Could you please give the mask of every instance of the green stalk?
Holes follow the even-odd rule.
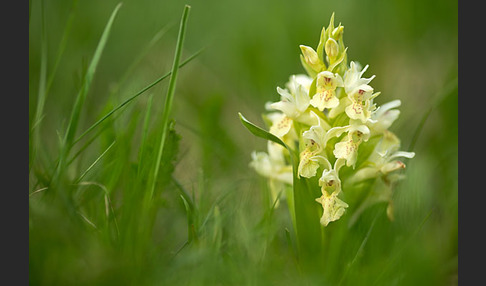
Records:
[[[151,184],[148,195],[151,199],[154,192],[156,180],[159,170],[164,147],[165,142],[168,130],[168,126],[170,113],[172,106],[173,99],[175,91],[177,76],[178,75],[179,63],[182,51],[184,36],[185,36],[186,24],[190,7],[189,5],[185,5],[181,21],[174,59],[172,69],[169,85],[164,107],[162,122],[162,133],[159,145],[158,152],[155,165]]]

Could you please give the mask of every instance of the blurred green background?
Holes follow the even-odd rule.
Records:
[[[401,115],[391,128],[401,139],[403,150],[416,152],[416,157],[407,163],[407,178],[396,190],[396,220],[390,224],[386,219],[378,222],[367,243],[356,271],[349,274],[349,281],[375,282],[382,285],[457,285],[458,97],[457,89],[458,67],[458,2],[449,0],[409,1],[348,0],[344,1],[232,0],[181,1],[125,0],[115,21],[81,116],[80,129],[87,128],[109,110],[171,69],[180,19],[185,3],[191,6],[182,60],[204,47],[203,53],[180,70],[172,112],[177,132],[181,135],[180,152],[174,175],[185,188],[199,190],[210,204],[222,193],[230,192],[232,205],[227,202],[222,206],[229,232],[225,234],[237,249],[245,238],[245,227],[256,223],[262,214],[262,179],[248,166],[251,150],[265,151],[266,142],[253,136],[241,125],[237,113],[241,112],[254,123],[264,127],[261,117],[266,101],[278,101],[277,86],[283,86],[291,74],[304,73],[299,60],[300,44],[316,47],[322,27],[328,25],[331,14],[335,12],[335,23],[345,26],[344,42],[348,49],[348,59],[371,65],[364,76],[377,75],[371,84],[381,94],[375,101],[380,104],[396,99],[402,100]],[[118,1],[82,0],[73,8],[73,1],[44,0],[43,4],[47,43],[47,72],[54,67],[66,23],[73,12],[72,26],[47,99],[41,131],[42,145],[46,153],[54,157],[58,149],[58,132],[65,129],[83,73],[93,54],[104,27]],[[266,271],[256,281],[243,277],[246,270],[254,275],[256,266],[245,266],[245,259],[241,259],[238,267],[231,267],[187,256],[186,260],[165,268],[172,277],[158,278],[170,284],[183,281],[181,285],[235,285],[238,280],[250,285],[270,285],[277,282],[296,286],[291,274],[280,273],[288,263],[274,259],[276,269]],[[29,115],[32,120],[37,102],[41,56],[41,1],[31,0],[29,15]],[[186,230],[183,210],[168,203],[163,214],[172,218],[163,222],[165,249],[177,249]],[[44,272],[58,271],[50,268],[50,244],[43,243],[39,242],[30,246],[31,278],[32,285],[51,283]],[[167,86],[167,79],[136,100],[128,109],[134,111],[117,119],[114,126],[121,130],[133,119],[140,120],[137,107],[146,106],[148,95],[153,94],[154,114],[161,113]],[[90,272],[85,283],[110,284],[111,272],[99,266],[98,271],[103,274]],[[149,44],[160,31],[167,31],[148,49]],[[98,259],[95,245],[90,247],[93,259]],[[218,273],[220,280],[211,280],[209,273]],[[415,139],[415,150],[408,150]],[[390,268],[378,278],[383,268]],[[136,65],[132,65],[141,54],[141,59]],[[93,154],[101,153],[93,146]],[[240,265],[242,273],[234,272]],[[392,256],[399,259],[389,261]]]

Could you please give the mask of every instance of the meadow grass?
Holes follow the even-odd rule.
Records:
[[[197,3],[191,3],[191,17],[186,3],[166,3],[155,25],[139,39],[137,53],[121,44],[120,37],[132,23],[127,17],[151,20],[149,12],[135,12],[158,5],[146,0],[144,9],[130,2],[95,4],[74,0],[70,4],[45,0],[29,4],[29,24],[32,28],[29,117],[29,282],[33,285],[411,285],[457,285],[457,111],[457,77],[453,65],[451,75],[437,76],[440,87],[434,96],[423,98],[419,109],[414,107],[419,97],[402,98],[404,106],[397,132],[417,155],[407,166],[407,179],[396,186],[393,194],[396,213],[393,222],[386,217],[386,204],[378,204],[366,210],[356,220],[347,214],[324,230],[317,224],[294,232],[296,218],[291,206],[301,203],[288,200],[276,206],[265,181],[249,168],[250,151],[264,146],[263,139],[253,137],[241,122],[261,136],[267,136],[237,114],[240,110],[250,119],[257,118],[263,102],[276,99],[275,87],[300,64],[298,59],[269,73],[268,66],[286,57],[287,43],[296,46],[302,42],[292,42],[292,29],[286,35],[278,25],[271,24],[293,11],[290,5],[277,6],[281,13],[269,14],[268,30],[282,37],[281,50],[269,51],[261,47],[272,47],[274,41],[250,29],[266,22],[258,17],[249,23],[234,24],[226,13],[225,20],[235,32],[224,38],[235,42],[221,42],[201,50],[207,44],[203,30],[195,30],[202,15],[212,15]],[[84,65],[78,60],[71,62],[78,49],[72,43],[86,35],[93,39]],[[93,12],[98,7],[98,26],[76,21],[87,11]],[[247,8],[232,4],[209,1],[206,5],[217,11],[229,5],[244,14]],[[70,11],[64,15],[55,38],[52,11]],[[315,29],[302,22],[303,39],[315,39]],[[116,52],[115,46],[123,48],[124,59],[109,60]],[[81,74],[78,86],[65,79],[66,75]],[[169,19],[180,22],[179,29],[173,29]],[[323,243],[323,252],[314,251],[317,244]],[[406,91],[397,87],[397,99]],[[431,64],[421,74],[437,68]],[[262,4],[261,8],[270,10],[271,4]],[[306,1],[305,8],[318,4]],[[296,50],[289,50],[289,55],[297,55]],[[225,50],[213,50],[220,44]],[[315,26],[324,24],[318,19]]]

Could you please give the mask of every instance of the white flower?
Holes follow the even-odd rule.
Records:
[[[289,80],[286,84],[286,88],[292,93],[296,93],[296,87],[300,85],[304,87],[304,89],[308,92],[310,88],[312,82],[312,78],[304,74],[297,74],[293,75],[290,75]]]
[[[326,146],[328,140],[334,137],[339,137],[343,133],[349,130],[350,126],[336,127],[330,128],[330,125],[320,117],[314,112],[310,110],[310,114],[314,117],[318,124],[310,127],[307,131],[303,132],[302,137],[304,138],[304,142],[308,145],[310,141],[310,143],[315,143],[318,147],[321,152]]]
[[[372,102],[372,99],[379,95],[381,93],[373,93],[373,88],[368,85],[362,85],[354,89],[348,96],[349,101],[350,99],[351,104],[346,107],[345,111],[349,118],[359,120],[363,123],[366,123],[371,117],[372,112],[374,111],[376,107]]]
[[[281,138],[290,131],[294,120],[301,121],[308,123],[308,114],[306,114],[310,99],[308,94],[311,81],[311,79],[304,75],[292,75],[289,81],[286,85],[286,89],[283,89],[277,86],[277,91],[281,96],[281,100],[278,102],[268,104],[268,108],[280,111],[284,113],[277,119],[276,119],[271,127],[270,132],[280,138]]]
[[[322,175],[319,180],[319,184],[321,187],[322,196],[315,200],[323,206],[323,214],[320,220],[320,222],[323,226],[327,226],[329,222],[336,221],[344,214],[345,210],[349,205],[337,197],[341,190],[341,181],[338,176],[339,170],[344,163],[344,159],[337,159],[334,165],[334,168],[331,168],[331,164],[327,160],[328,168],[324,170]]]
[[[286,165],[284,154],[285,148],[282,146],[273,142],[268,141],[267,146],[268,153],[264,152],[252,152],[251,157],[253,158],[249,165],[260,175],[268,178],[272,199],[275,200],[285,187],[285,185],[292,185],[293,181],[292,166],[287,164]]]
[[[378,143],[373,152],[368,159],[369,165],[358,170],[349,180],[350,183],[353,183],[380,176],[386,176],[392,172],[406,167],[402,161],[395,159],[399,157],[412,158],[415,156],[414,152],[399,151],[400,141],[396,135],[389,131],[385,130],[382,140]],[[395,177],[395,179],[399,179],[399,177]]]
[[[293,121],[290,117],[287,116],[283,113],[272,113],[272,116],[269,116],[272,122],[269,132],[278,137],[281,139],[286,135],[288,134],[292,127]]]
[[[344,86],[346,94],[351,94],[354,90],[363,85],[368,85],[371,80],[374,79],[375,75],[369,78],[363,78],[361,77],[368,68],[370,66],[366,65],[360,72],[359,70],[359,66],[354,61],[350,61],[350,68],[345,72],[344,77]]]
[[[328,160],[323,155],[325,154],[324,150],[329,139],[333,137],[339,136],[349,128],[347,127],[337,127],[329,129],[330,127],[328,123],[318,116],[315,112],[311,111],[310,113],[318,123],[310,127],[310,129],[302,133],[303,142],[306,146],[304,150],[300,154],[300,160],[298,170],[299,177],[300,176],[309,178],[315,176],[320,163]]]
[[[310,98],[309,97],[307,91],[302,85],[294,86],[294,92],[290,93],[287,89],[283,89],[277,86],[277,91],[281,96],[281,100],[270,105],[271,108],[282,111],[285,114],[290,118],[294,119],[298,117],[306,110],[309,105]]]
[[[336,192],[329,195],[327,193],[316,199],[316,201],[322,205],[323,209],[323,214],[320,220],[320,222],[323,226],[327,226],[330,222],[338,220],[344,213],[346,208],[348,207],[348,204],[338,198]]]
[[[340,75],[336,73],[334,74],[328,71],[324,71],[317,74],[316,85],[316,93],[310,101],[310,104],[315,107],[322,111],[326,108],[330,109],[335,107],[339,105],[339,100],[336,96],[336,87],[343,87],[343,81]]]
[[[298,172],[299,176],[303,177],[310,178],[316,175],[317,170],[322,162],[327,159],[314,150],[310,148],[305,148],[300,154],[300,160],[298,168]]]
[[[371,115],[371,120],[368,121],[368,125],[373,132],[378,133],[382,133],[390,127],[394,121],[398,118],[400,114],[399,110],[394,108],[398,107],[402,104],[400,100],[393,100],[378,107],[376,111]]]
[[[350,68],[345,72],[344,79],[344,88],[348,98],[351,103],[345,107],[345,113],[352,119],[359,119],[364,124],[371,116],[371,112],[374,111],[375,107],[372,101],[373,98],[379,95],[379,93],[373,93],[373,88],[367,84],[375,77],[374,75],[370,78],[363,78],[361,77],[368,67],[368,64],[360,72],[356,63],[351,61]]]
[[[330,162],[326,159],[327,165],[323,172],[319,180],[319,186],[321,186],[321,190],[322,194],[326,193],[332,193],[336,192],[337,193],[341,192],[341,181],[338,174],[340,169],[344,164],[344,159],[337,159],[335,162],[334,167],[331,166]]]
[[[340,142],[335,144],[335,148],[333,152],[336,158],[341,158],[346,160],[346,165],[354,167],[357,160],[358,152],[358,148],[362,141],[367,142],[370,136],[370,132],[369,128],[365,125],[359,125],[355,123],[357,122],[352,122],[349,126],[348,135]]]

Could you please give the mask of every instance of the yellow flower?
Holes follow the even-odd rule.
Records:
[[[347,136],[340,142],[336,144],[333,153],[336,158],[346,159],[346,166],[354,166],[356,162],[358,154],[358,148],[361,142],[369,140],[370,133],[370,129],[365,125],[359,125],[354,122],[349,126],[349,130]]]
[[[335,161],[334,168],[331,168],[331,164],[327,161],[328,164],[327,169],[324,170],[322,175],[319,180],[319,184],[321,187],[322,196],[315,200],[323,206],[323,214],[320,220],[320,222],[323,226],[327,226],[330,222],[338,220],[344,213],[346,208],[348,207],[348,204],[341,200],[337,197],[341,191],[341,181],[338,176],[339,170],[344,164],[344,159],[339,159]]]
[[[294,120],[306,123],[307,124],[311,124],[313,120],[309,122],[308,108],[310,99],[308,94],[310,85],[312,81],[307,75],[292,75],[286,84],[286,88],[284,89],[277,87],[277,91],[281,96],[281,100],[277,102],[267,104],[268,109],[278,110],[282,112],[279,117],[274,120],[269,132],[281,138],[291,130]]]
[[[334,74],[328,71],[324,71],[317,74],[316,85],[316,93],[310,101],[310,104],[315,107],[322,111],[326,108],[334,108],[339,104],[339,100],[336,96],[336,87],[343,87],[343,81],[340,75],[336,73]]]
[[[378,143],[373,152],[368,159],[369,164],[367,166],[360,169],[349,179],[349,183],[353,183],[380,176],[387,176],[387,180],[391,181],[399,179],[401,177],[389,177],[388,174],[394,171],[405,168],[406,166],[402,161],[395,159],[399,157],[412,158],[416,155],[412,152],[398,151],[400,145],[400,141],[396,135],[385,129],[383,139]]]
[[[316,201],[322,205],[323,209],[323,214],[320,220],[320,222],[323,226],[327,226],[330,222],[338,220],[344,213],[346,208],[348,207],[348,204],[343,201],[339,199],[335,193],[329,195],[327,193],[316,199]]]
[[[329,129],[329,125],[313,111],[309,113],[314,117],[317,122],[317,124],[310,127],[310,129],[302,133],[303,141],[306,145],[304,150],[300,154],[300,160],[298,168],[298,172],[299,176],[305,177],[309,178],[315,176],[319,165],[328,160],[324,156],[324,150],[329,139],[336,136],[339,136],[349,128],[347,127],[337,127]]]

